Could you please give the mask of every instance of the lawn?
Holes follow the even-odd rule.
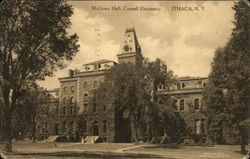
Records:
[[[148,144],[140,145],[135,146],[134,144],[130,143],[107,143],[91,144],[69,143],[41,143],[19,142],[14,142],[13,147],[14,153],[8,158],[29,159],[27,158],[38,159],[97,159],[141,159],[143,158],[154,159],[193,159],[241,159],[243,156],[239,154],[240,146],[225,145],[205,146],[168,146]]]

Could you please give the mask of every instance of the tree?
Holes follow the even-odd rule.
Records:
[[[11,123],[12,117],[14,119],[13,112],[16,107],[16,103],[22,91],[25,87],[27,81],[34,81],[40,79],[40,80],[47,76],[52,76],[53,72],[64,67],[64,61],[71,60],[78,50],[77,42],[78,38],[76,34],[69,35],[67,29],[69,29],[70,23],[70,16],[73,14],[72,7],[62,0],[53,1],[53,0],[46,1],[26,0],[18,0],[8,1],[6,0],[1,3],[0,8],[0,73],[2,77],[1,84],[1,88],[3,93],[4,105],[1,105],[1,110],[3,113],[5,124],[5,133],[6,151],[12,151],[11,140],[12,128]]]
[[[22,135],[21,137],[25,137],[28,133],[31,133],[32,139],[34,143],[36,140],[36,135],[37,125],[39,118],[42,113],[48,115],[49,115],[48,108],[47,104],[52,100],[52,97],[48,94],[46,90],[41,87],[40,87],[35,83],[31,83],[26,89],[22,91],[22,94],[18,99],[16,103],[16,107],[13,113],[15,118],[13,120],[12,118],[12,123],[15,128],[13,136],[14,135],[17,139],[19,136],[20,131]],[[55,114],[55,111],[52,113],[52,110],[50,111],[53,115]]]
[[[245,154],[245,147],[247,139],[247,132],[250,126],[249,123],[250,110],[249,112],[250,104],[250,84],[250,54],[249,27],[250,13],[248,5],[244,1],[240,1],[234,4],[233,10],[235,10],[234,23],[235,26],[231,35],[230,39],[224,48],[217,49],[212,66],[212,71],[209,77],[209,85],[206,96],[208,107],[209,130],[212,134],[212,136],[220,136],[223,130],[226,126],[230,125],[232,131],[236,133],[240,136],[241,148],[241,152]],[[218,129],[222,126],[222,130]]]
[[[164,136],[168,138],[168,141],[173,142],[177,142],[180,137],[185,133],[184,126],[184,122],[182,118],[180,117],[179,112],[175,112],[174,107],[174,100],[169,96],[163,96],[158,99],[158,103],[156,103],[156,105],[158,108],[158,115],[160,122],[160,127],[164,128],[163,129]]]
[[[135,143],[138,144],[139,138],[144,136],[142,129],[143,130],[147,129],[145,126],[153,122],[153,109],[154,109],[153,105],[155,98],[155,94],[156,86],[161,82],[165,84],[166,80],[171,78],[168,75],[166,66],[161,60],[157,59],[156,61],[150,62],[147,60],[144,61],[143,65],[123,64],[117,65],[108,71],[106,75],[105,80],[101,87],[96,91],[97,95],[97,105],[105,105],[111,107],[115,107],[115,112],[120,112],[122,116],[126,118],[128,116],[131,123],[134,135]]]

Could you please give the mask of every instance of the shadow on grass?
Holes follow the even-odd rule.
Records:
[[[197,147],[197,146],[204,147],[214,147],[214,145],[210,145],[204,144],[200,145],[196,144],[191,145],[185,144],[154,144],[156,145],[151,145],[143,147],[144,148],[161,148],[176,149],[180,149],[186,146],[190,146]]]
[[[54,153],[17,153],[14,155],[31,156],[39,156],[58,157],[63,158],[72,157],[76,157],[90,159],[111,159],[109,158],[118,159],[130,159],[128,158],[139,159],[144,158],[153,159],[157,158],[158,159],[163,159],[162,157],[157,155],[139,154],[133,154],[123,153],[125,154],[120,153],[116,153],[106,152],[107,153],[101,152],[58,152]],[[167,158],[170,159],[172,158]]]
[[[248,151],[247,151],[244,153],[243,153],[239,150],[234,151],[235,153],[243,155],[246,155]]]
[[[164,148],[175,149],[179,149],[182,147],[180,145],[170,144],[158,144],[156,145],[152,145],[151,147],[151,145],[143,147],[144,148],[151,148],[149,149],[156,148]]]

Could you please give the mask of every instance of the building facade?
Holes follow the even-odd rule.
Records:
[[[205,88],[208,83],[208,78],[204,77],[181,77],[177,79],[177,84],[170,87],[170,89],[165,88],[164,85],[160,84],[158,85],[157,94],[159,97],[164,96],[170,96],[174,101],[174,108],[176,112],[178,112],[181,117],[184,121],[186,132],[184,133],[185,137],[185,138],[190,139],[189,142],[199,142],[200,138],[201,137],[203,141],[201,142],[205,142],[206,136],[207,135],[206,128],[206,124],[205,120],[204,111],[206,111],[206,106],[204,101],[203,94],[205,90]]]
[[[138,41],[134,27],[126,29],[119,53],[117,55],[118,59],[118,63],[110,60],[101,60],[85,64],[78,70],[69,70],[68,76],[66,77],[59,78],[60,84],[60,89],[57,91],[58,95],[52,103],[56,108],[54,120],[52,123],[45,119],[49,114],[45,115],[40,122],[40,138],[47,137],[50,135],[56,135],[63,136],[68,139],[75,139],[79,136],[98,136],[99,139],[104,142],[128,142],[133,140],[130,122],[120,118],[121,114],[115,110],[115,107],[107,107],[104,105],[97,105],[95,101],[95,91],[104,80],[106,72],[111,68],[120,63],[131,63],[137,65],[142,64],[143,57],[141,52],[141,48]],[[158,96],[171,96],[175,101],[175,111],[179,112],[185,119],[185,113],[195,112],[199,114],[196,119],[186,119],[191,127],[192,131],[197,134],[201,134],[204,133],[203,126],[204,120],[201,112],[204,108],[202,93],[208,81],[207,78],[199,78],[183,77],[178,79],[179,83],[177,85],[173,85],[170,89],[166,89],[164,85],[159,84],[155,94]],[[82,131],[79,131],[79,124]]]

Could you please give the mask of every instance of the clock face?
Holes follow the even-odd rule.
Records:
[[[126,51],[129,51],[129,46],[127,45],[125,45],[123,49]]]

